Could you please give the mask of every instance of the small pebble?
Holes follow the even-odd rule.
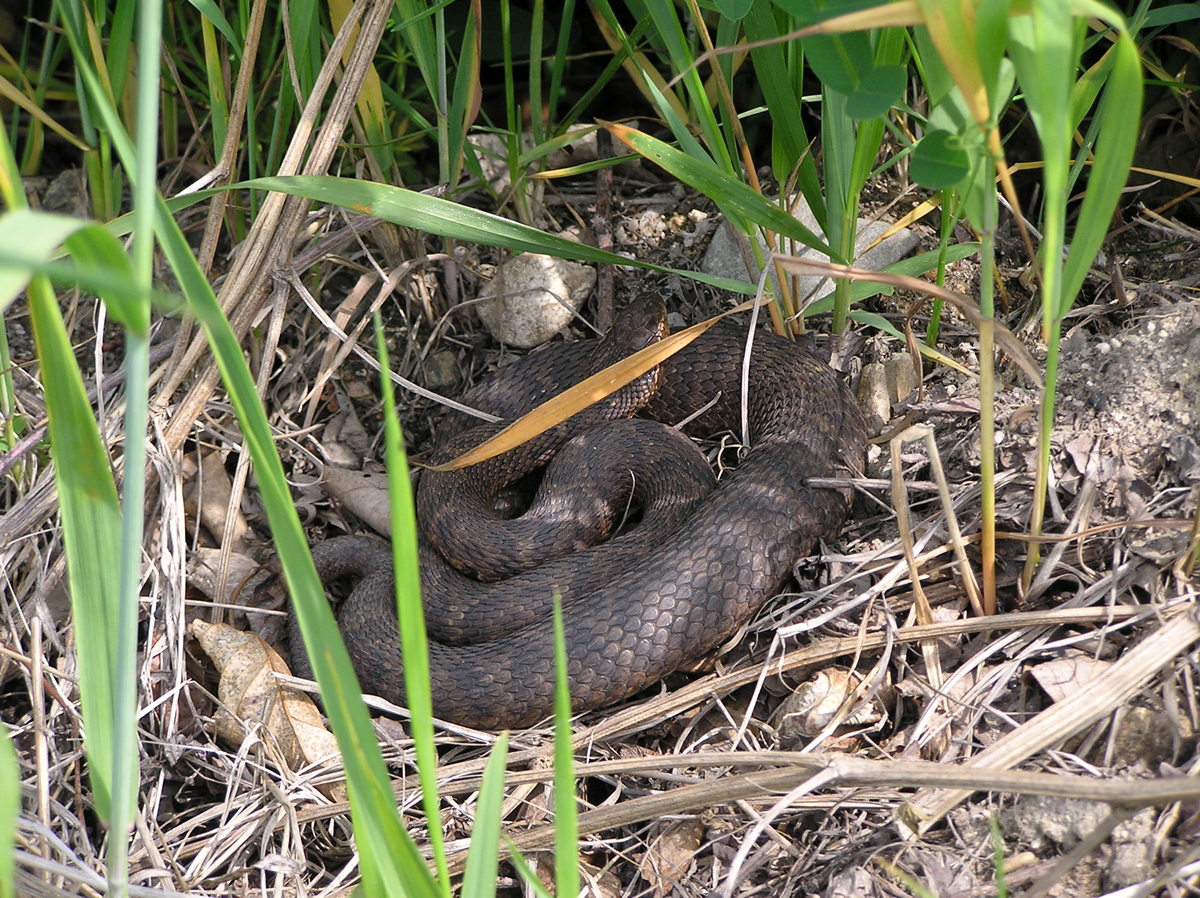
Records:
[[[458,383],[460,374],[457,355],[454,351],[443,350],[434,353],[428,358],[425,364],[425,377],[427,386],[432,390],[439,391],[452,387]]]

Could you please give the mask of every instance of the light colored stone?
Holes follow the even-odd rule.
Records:
[[[477,307],[479,318],[497,340],[517,348],[532,348],[546,342],[572,320],[574,312],[585,303],[596,281],[596,271],[588,266],[540,254],[524,254],[506,261],[498,275],[480,291],[479,298],[483,301]]]
[[[906,257],[918,245],[918,236],[911,230],[905,227],[870,249],[865,249],[892,226],[889,222],[859,219],[855,244],[854,267],[874,271],[878,271]],[[722,222],[711,242],[701,263],[703,273],[757,283],[759,271],[748,272],[737,238],[727,222]],[[833,292],[834,284],[829,280],[816,277],[801,277],[800,282],[800,296],[807,305]],[[813,216],[807,202],[801,201],[795,213],[796,219],[823,239],[824,233]],[[810,261],[830,261],[825,254],[797,243],[790,251],[791,255]],[[772,269],[771,277],[774,288],[778,292],[778,281]],[[765,256],[768,249],[760,236],[759,242]]]
[[[884,363],[874,362],[864,367],[860,382],[859,397],[873,429],[877,431],[891,419],[893,406],[917,390],[920,384],[914,369],[911,355],[906,352],[898,354]]]

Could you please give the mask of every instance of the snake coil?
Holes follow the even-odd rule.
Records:
[[[579,712],[615,703],[718,647],[785,584],[796,561],[810,553],[820,539],[837,535],[849,506],[849,491],[809,487],[806,478],[844,476],[862,469],[867,429],[853,396],[837,374],[810,351],[770,333],[756,333],[749,366],[747,414],[751,449],[737,469],[710,493],[710,476],[689,462],[650,462],[650,466],[684,467],[699,492],[678,502],[658,530],[641,531],[646,522],[614,541],[615,549],[570,555],[500,583],[483,583],[449,565],[423,539],[421,557],[435,715],[458,724],[488,729],[532,725],[553,711],[553,629],[548,610],[554,589],[562,594],[572,708]],[[350,576],[362,579],[337,611],[339,625],[364,690],[403,704],[404,686],[389,548],[368,537],[340,537],[317,544],[312,552],[323,581]],[[710,405],[687,427],[689,433],[740,432],[745,327],[723,320],[660,366],[658,391],[638,414],[673,424]],[[531,354],[465,395],[467,403],[505,418],[517,417],[587,375],[596,341],[582,341]],[[308,668],[304,653],[292,650],[300,674]],[[654,479],[652,470],[634,475],[635,483]],[[641,496],[649,511],[658,499]],[[293,626],[293,647],[299,646],[298,629]],[[658,432],[660,443],[678,439]],[[602,465],[623,471],[620,461]]]

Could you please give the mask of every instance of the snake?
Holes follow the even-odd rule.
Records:
[[[867,444],[867,426],[850,388],[813,350],[764,330],[754,331],[747,363],[747,326],[724,318],[657,367],[636,387],[637,400],[612,399],[581,432],[564,425],[547,438],[554,448],[537,456],[565,453],[564,470],[544,478],[587,478],[589,466],[633,485],[624,499],[642,507],[641,521],[624,529],[618,521],[613,539],[575,552],[557,545],[547,558],[479,574],[460,558],[446,560],[421,525],[419,548],[434,713],[439,719],[484,730],[533,726],[553,713],[555,689],[554,595],[561,596],[567,675],[573,713],[614,705],[721,647],[788,582],[796,562],[839,533],[853,498],[849,488],[809,484],[810,479],[844,478],[861,472]],[[358,582],[337,608],[337,621],[363,690],[403,706],[405,694],[390,545],[368,536],[340,536],[317,543],[312,554],[323,583],[348,578]],[[530,353],[464,394],[463,402],[504,419],[514,419],[583,379],[609,359],[605,341],[581,340]],[[687,434],[748,433],[748,450],[736,468],[715,485],[704,455],[671,425],[685,421]],[[429,503],[452,522],[459,498],[453,490]],[[310,671],[293,622],[292,664],[300,676]],[[459,434],[445,452],[480,442],[493,428]],[[636,320],[645,305],[662,303],[638,299],[631,314]],[[426,471],[418,488],[418,502],[428,486]],[[539,542],[526,534],[517,543]]]

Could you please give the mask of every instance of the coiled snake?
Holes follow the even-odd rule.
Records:
[[[554,690],[551,597],[556,588],[562,596],[571,697],[576,712],[612,704],[718,647],[787,581],[794,563],[839,530],[848,507],[848,491],[808,487],[805,478],[844,476],[861,468],[866,446],[866,426],[852,395],[836,373],[805,348],[766,332],[755,335],[748,377],[748,420],[751,450],[735,471],[710,493],[711,477],[701,462],[664,460],[653,447],[685,439],[641,421],[606,425],[599,437],[578,437],[577,456],[587,461],[600,451],[587,440],[617,443],[640,438],[630,460],[596,465],[634,481],[645,509],[643,522],[602,548],[571,555],[499,583],[484,583],[446,564],[423,538],[421,556],[435,715],[457,723],[487,729],[528,726],[551,714]],[[312,552],[323,581],[350,576],[362,578],[338,610],[338,621],[363,688],[397,703],[405,701],[389,547],[368,537],[340,537],[317,544]],[[657,391],[639,415],[673,424],[714,403],[686,428],[693,433],[741,432],[741,390],[746,328],[723,320],[659,367]],[[508,419],[519,415],[586,376],[596,341],[580,341],[529,355],[467,394],[464,401]],[[683,498],[654,494],[656,473],[683,470]],[[308,668],[302,652],[292,651],[300,673]]]

